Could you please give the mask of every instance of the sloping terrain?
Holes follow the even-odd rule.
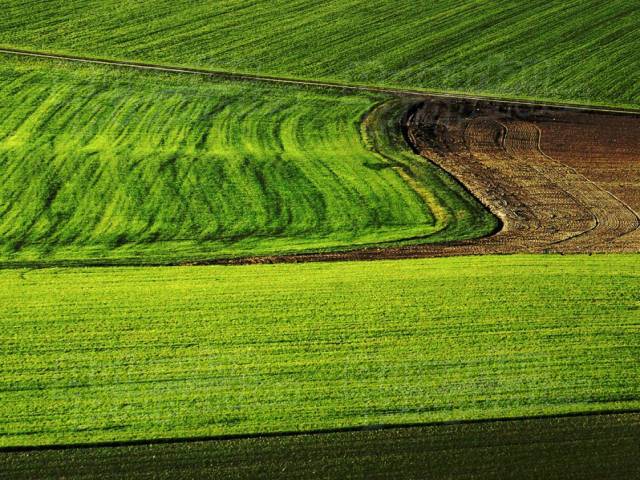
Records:
[[[332,0],[320,2],[309,0],[144,0],[133,2],[114,0],[58,0],[40,1],[4,0],[0,32],[0,45],[222,70],[374,85],[386,85],[504,96],[640,107],[640,84],[637,79],[640,50],[640,10],[633,0],[532,0],[523,4],[522,0],[447,0],[417,2],[413,0]]]
[[[57,66],[57,87],[47,87],[42,67],[51,61],[6,59],[7,96],[26,81],[39,93],[16,109],[7,103],[6,133],[0,145],[11,175],[4,189],[4,261],[5,265],[60,263],[262,263],[436,256],[485,253],[544,252],[638,252],[640,218],[638,214],[640,123],[638,114],[496,101],[431,97],[415,106],[416,93],[395,92],[396,101],[381,93],[299,85],[279,85],[249,81],[255,97],[248,98],[247,82],[218,80],[214,87],[206,73],[183,78],[180,74],[138,73],[134,64],[115,71],[108,67],[75,66],[72,58]],[[91,89],[79,99],[94,97],[85,105],[99,109],[108,123],[93,123],[91,133],[66,145],[78,128],[70,111],[84,106],[68,88],[76,85]],[[165,111],[156,108],[150,95],[157,94],[135,82],[154,77],[174,85]],[[91,178],[88,183],[67,159],[38,170],[43,155],[64,158],[71,147]],[[98,192],[110,190],[100,169],[125,160],[116,180],[135,183],[111,189],[111,199]],[[194,96],[196,84],[207,85],[218,106],[202,106],[202,95]],[[502,227],[464,190],[465,186],[502,220]],[[21,202],[40,197],[41,208],[22,208]],[[406,141],[429,161],[421,161],[408,150]],[[101,81],[87,80],[90,71],[101,71]],[[103,92],[108,77],[120,80]],[[206,109],[194,122],[191,109]],[[462,185],[443,174],[434,163],[453,175]],[[319,126],[342,121],[329,131]],[[265,103],[266,92],[278,93]],[[329,111],[342,115],[329,120]],[[129,105],[119,97],[125,91]]]
[[[304,476],[388,475],[523,478],[633,477],[637,472],[638,416],[640,409],[639,255],[537,255],[542,253],[640,252],[640,115],[505,103],[491,97],[639,108],[640,10],[629,0],[518,1],[258,0],[59,0],[22,2],[6,0],[0,22],[0,48],[67,54],[65,62],[0,55],[0,462],[0,475],[35,477],[137,475],[150,470],[153,476],[289,473]],[[291,265],[195,266],[199,263],[257,263],[408,258],[518,252],[531,254]],[[86,63],[84,57],[124,60],[119,67]],[[164,72],[156,64],[176,66],[183,74]]]
[[[316,251],[348,250],[365,245],[480,237],[495,229],[495,219],[476,201],[440,169],[413,154],[403,140],[397,120],[405,105],[385,104],[389,97],[375,94],[219,80],[40,60],[23,60],[8,56],[0,60],[0,166],[4,174],[0,192],[0,261],[6,265],[45,265],[55,263],[175,263],[218,258]]]

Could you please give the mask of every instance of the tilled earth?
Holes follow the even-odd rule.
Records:
[[[503,221],[503,228],[494,236],[462,244],[440,247],[466,253],[555,252],[567,253],[640,251],[640,126],[640,115],[575,110],[550,107],[512,105],[487,102],[458,102],[428,101],[414,108],[406,119],[407,137],[417,152],[441,166],[460,181]]]

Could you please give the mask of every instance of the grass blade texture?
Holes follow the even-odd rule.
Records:
[[[640,409],[640,276],[637,255],[580,257],[535,255],[347,263],[226,267],[129,267],[0,271],[0,373],[3,400],[0,404],[0,442],[3,446],[77,443],[309,430],[374,425]]]

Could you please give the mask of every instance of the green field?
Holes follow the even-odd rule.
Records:
[[[416,2],[412,0],[333,0],[321,2],[306,0],[226,0],[213,2],[186,0],[144,0],[130,3],[117,0],[51,0],[44,2],[4,1],[0,32],[0,44],[7,46],[254,73],[339,81],[371,85],[383,85],[615,105],[640,107],[640,84],[637,80],[640,46],[640,10],[633,0],[535,0],[524,3],[520,0],[447,0],[435,2]]]
[[[0,61],[0,166],[4,174],[0,191],[0,260],[3,264],[60,262],[131,263],[168,263],[177,261],[324,250],[344,250],[363,245],[438,241],[482,236],[497,228],[496,220],[452,179],[425,160],[409,152],[396,123],[408,105],[385,97],[311,88],[275,86],[253,82],[221,82],[187,76],[151,73],[4,57]]]
[[[208,70],[197,75],[0,54],[0,477],[19,478],[254,478],[258,477],[319,478],[632,478],[640,463],[640,255],[514,255],[362,262],[219,266],[193,265],[224,259],[351,250],[481,238],[499,229],[499,221],[457,181],[428,160],[411,152],[399,122],[418,97],[364,86],[588,104],[640,109],[640,10],[633,0],[447,0],[418,2],[409,0],[138,0],[4,0],[0,25],[0,47]],[[518,215],[507,190],[495,194]]]
[[[634,478],[640,467],[640,458],[637,454],[640,441],[640,414],[628,413],[457,424],[325,433],[317,435],[300,435],[170,443],[47,450],[0,452],[0,468],[10,479],[114,479],[133,478],[138,479],[213,478],[236,479],[275,478],[300,479],[308,478],[321,479],[351,478],[384,479],[394,478],[413,479],[435,478],[516,480],[573,479]]]
[[[640,409],[640,296],[639,256],[522,256],[435,259],[349,263],[226,267],[128,267],[0,271],[0,374],[3,400],[0,404],[0,446],[59,444],[293,431],[375,425]]]

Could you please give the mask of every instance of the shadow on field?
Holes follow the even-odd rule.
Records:
[[[491,421],[341,432],[201,441],[192,441],[110,446],[13,451],[0,452],[0,475],[4,478],[67,478],[238,478],[408,478],[556,479],[625,479],[640,478],[640,412],[527,419]]]

